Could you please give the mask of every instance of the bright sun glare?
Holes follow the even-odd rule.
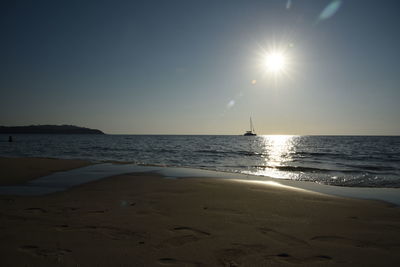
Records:
[[[272,73],[275,74],[279,74],[285,71],[285,69],[287,62],[285,55],[282,52],[278,51],[273,51],[266,54],[264,64],[267,71]]]
[[[295,70],[293,70],[294,65],[293,51],[294,45],[290,42],[281,42],[271,41],[270,44],[264,45],[266,46],[259,45],[259,49],[256,53],[256,61],[258,70],[263,77],[271,80],[275,82],[284,78],[292,78],[291,76],[293,75]],[[252,81],[252,84],[255,85],[255,82]]]

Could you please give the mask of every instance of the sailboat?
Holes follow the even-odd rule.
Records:
[[[251,117],[250,118],[250,130],[245,132],[244,135],[245,136],[256,136],[256,135],[253,125]]]

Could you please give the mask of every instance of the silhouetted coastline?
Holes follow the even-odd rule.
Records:
[[[32,125],[28,126],[0,126],[0,134],[104,134],[103,132],[97,129],[93,129],[71,125]]]

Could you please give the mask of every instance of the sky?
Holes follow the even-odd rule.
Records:
[[[339,135],[400,135],[400,30],[399,1],[299,0],[241,0],[95,1],[28,1],[8,0],[0,2],[0,125],[69,124],[99,129],[111,134],[243,134],[248,128],[251,115],[257,134]],[[285,70],[278,74],[267,72],[263,61],[265,54],[274,50],[285,51]]]

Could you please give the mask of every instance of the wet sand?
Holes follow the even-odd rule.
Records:
[[[6,158],[0,157],[0,186],[20,184],[42,176],[45,176],[55,172],[64,171],[82,167],[90,165],[91,163],[87,161],[81,160],[66,160],[46,158]]]
[[[150,173],[136,173],[108,178],[76,187],[64,192],[35,197],[0,196],[0,266],[297,266],[397,266],[400,261],[400,208],[383,202],[339,198],[306,191],[252,183],[244,183],[227,180],[193,178],[189,179],[165,179],[159,175]],[[42,171],[54,171],[54,160],[43,159]],[[1,170],[1,180],[14,171],[3,164]],[[17,165],[24,169],[26,159],[15,159]],[[16,173],[14,180],[20,181]]]

